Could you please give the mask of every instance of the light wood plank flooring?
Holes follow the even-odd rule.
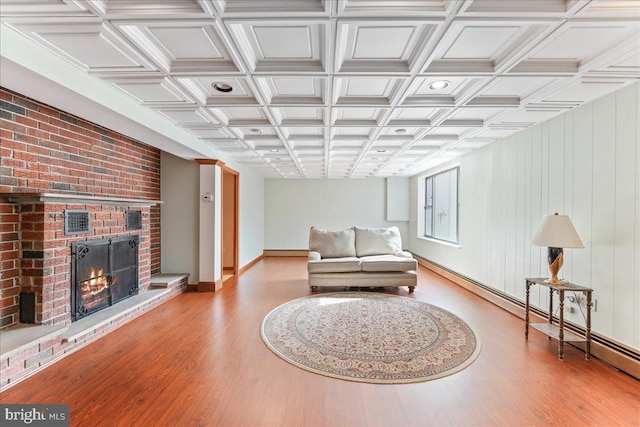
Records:
[[[557,344],[534,330],[525,342],[523,321],[435,274],[420,267],[418,287],[412,296],[404,289],[389,291],[428,302],[453,312],[475,328],[483,344],[477,361],[459,373],[429,382],[401,385],[375,385],[332,379],[294,367],[273,354],[262,342],[259,330],[262,319],[270,310],[289,300],[311,294],[306,283],[306,258],[265,258],[215,293],[186,292],[1,394],[1,403],[70,403],[71,425],[81,426],[640,426],[640,382],[594,359],[585,362],[583,352],[568,346],[564,363],[557,360]]]

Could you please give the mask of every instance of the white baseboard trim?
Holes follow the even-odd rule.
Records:
[[[446,268],[414,254],[420,266],[424,267],[468,290],[524,320],[524,302],[486,286]],[[610,338],[592,332],[591,355],[616,368],[640,380],[640,352],[621,343],[616,342]],[[568,328],[583,333],[584,328],[576,324],[568,323]],[[546,320],[546,313],[538,309],[534,309],[534,314]],[[580,343],[570,343],[576,347],[584,350],[584,345]]]

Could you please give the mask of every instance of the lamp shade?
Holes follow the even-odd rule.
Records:
[[[531,241],[532,245],[558,248],[585,248],[580,238],[572,224],[570,218],[566,215],[558,215],[557,213],[553,215],[547,215],[543,218],[536,231]]]

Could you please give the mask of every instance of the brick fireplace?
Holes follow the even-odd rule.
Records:
[[[148,289],[151,275],[160,272],[160,150],[0,87],[0,330],[17,325],[20,319],[20,297],[35,296],[35,324],[62,325],[70,323],[71,244],[75,242],[139,235],[139,289]],[[70,234],[65,232],[65,217],[69,211],[89,211],[91,229],[88,233]],[[141,229],[127,230],[126,211],[141,211]]]
[[[95,196],[64,195],[49,193],[15,193],[6,197],[8,201],[18,205],[18,224],[20,230],[18,244],[21,251],[18,299],[26,299],[25,296],[31,294],[35,297],[33,307],[25,307],[25,301],[18,302],[18,317],[22,322],[49,325],[66,325],[72,322],[72,297],[73,293],[72,268],[72,245],[82,243],[91,244],[98,241],[119,239],[125,237],[135,237],[138,243],[138,256],[137,273],[138,287],[143,290],[148,289],[151,275],[150,224],[150,206],[155,203],[111,198],[107,201]],[[65,230],[65,217],[70,212],[86,212],[90,224],[88,233],[70,234]],[[127,231],[126,213],[134,210],[140,212],[141,222],[139,229]],[[26,314],[33,310],[33,316]]]

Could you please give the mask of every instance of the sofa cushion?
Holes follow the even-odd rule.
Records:
[[[334,273],[355,272],[359,272],[362,268],[360,259],[355,257],[345,257],[341,258],[330,258],[314,261],[309,261],[307,264],[309,273]]]
[[[417,269],[417,261],[414,259],[400,256],[390,255],[376,255],[374,256],[369,256],[361,258],[362,264],[362,270],[366,272],[397,272],[412,271]]]
[[[402,245],[400,233],[397,226],[386,228],[370,228],[354,227],[355,231],[355,244],[356,254],[358,257],[374,255],[391,255],[402,250]]]
[[[309,239],[309,251],[319,252],[322,258],[329,258],[352,257],[356,257],[355,240],[355,232],[353,228],[335,231],[318,229],[314,227],[311,227]]]

